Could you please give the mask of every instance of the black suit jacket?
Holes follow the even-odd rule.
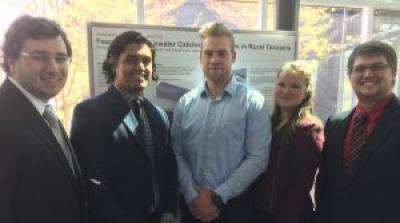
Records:
[[[146,216],[153,201],[152,178],[154,172],[151,165],[149,157],[135,133],[136,119],[128,104],[116,88],[112,86],[105,93],[81,103],[75,107],[71,132],[71,140],[88,182],[90,218],[92,222],[117,223],[132,223],[143,220]],[[157,178],[160,190],[160,206],[157,212],[158,216],[165,212],[175,213],[176,207],[176,192],[177,188],[176,177],[176,162],[170,145],[168,124],[163,119],[161,115],[166,115],[163,111],[153,105],[145,99],[144,107],[151,128],[156,160],[157,169],[159,173]]]
[[[79,167],[75,162],[76,177],[74,177],[59,145],[43,118],[32,104],[9,80],[5,80],[0,89],[0,223],[83,223],[85,216],[85,207],[84,192]]]
[[[346,130],[351,118],[351,112],[346,112],[330,118],[327,122],[325,135],[326,139],[322,156],[320,171],[317,181],[317,222],[342,223],[353,223],[357,222],[368,223],[400,222],[400,106],[399,101],[395,95],[385,108],[371,134],[363,147],[360,155],[355,164],[353,173],[346,179],[343,166],[342,151]]]

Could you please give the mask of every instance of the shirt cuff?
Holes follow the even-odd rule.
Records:
[[[184,198],[187,204],[188,203],[189,203],[198,196],[198,195],[197,191],[192,187],[194,186],[186,186],[188,187],[183,187],[182,191]]]
[[[224,204],[228,204],[226,203],[231,199],[232,193],[231,193],[229,188],[226,185],[222,184],[222,185],[218,187],[215,191],[215,193],[216,193],[221,196],[222,200]]]
[[[167,212],[163,214],[161,218],[161,220],[163,220],[168,223],[175,223],[177,222],[174,214]]]

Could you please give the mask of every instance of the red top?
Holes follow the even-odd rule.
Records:
[[[320,151],[324,140],[323,129],[311,120],[302,120],[296,127],[294,135],[289,143],[284,142],[285,136],[282,129],[274,132],[272,138],[270,156],[267,170],[256,180],[254,191],[254,201],[257,210],[264,212],[273,217],[270,223],[299,223],[308,214],[312,212],[313,206],[309,192],[312,187],[317,167],[319,163]]]
[[[385,97],[374,105],[372,107],[369,111],[364,108],[359,104],[355,107],[355,111],[352,115],[350,122],[346,131],[345,141],[344,142],[342,158],[345,159],[346,155],[348,154],[350,150],[351,140],[351,133],[353,130],[355,122],[355,118],[361,113],[364,112],[367,114],[368,118],[366,122],[368,136],[369,136],[376,125],[377,122],[385,107],[393,96],[393,94],[389,94],[389,95]]]

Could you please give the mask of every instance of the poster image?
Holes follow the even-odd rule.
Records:
[[[150,87],[145,89],[145,96],[168,111],[172,112],[175,104],[182,95],[204,82],[203,74],[200,63],[200,51],[201,43],[198,34],[198,29],[190,28],[167,27],[135,25],[98,23],[88,23],[89,63],[91,96],[97,95],[105,91],[108,87],[102,69],[102,64],[105,58],[109,44],[118,34],[130,30],[134,30],[144,34],[154,43],[156,50],[156,71],[160,79],[152,82]],[[272,90],[279,66],[285,61],[295,59],[296,51],[296,36],[294,32],[284,32],[248,31],[234,30],[235,41],[235,48],[237,56],[232,68],[232,75],[241,82],[245,83],[261,92],[266,98],[268,108],[272,108]]]

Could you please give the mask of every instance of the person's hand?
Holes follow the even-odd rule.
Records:
[[[189,203],[189,208],[192,214],[195,218],[200,220],[204,222],[209,222],[215,220],[219,215],[219,210],[214,204],[212,201],[213,192],[209,191],[198,185],[194,184],[194,187],[196,191],[197,191],[199,195]]]

